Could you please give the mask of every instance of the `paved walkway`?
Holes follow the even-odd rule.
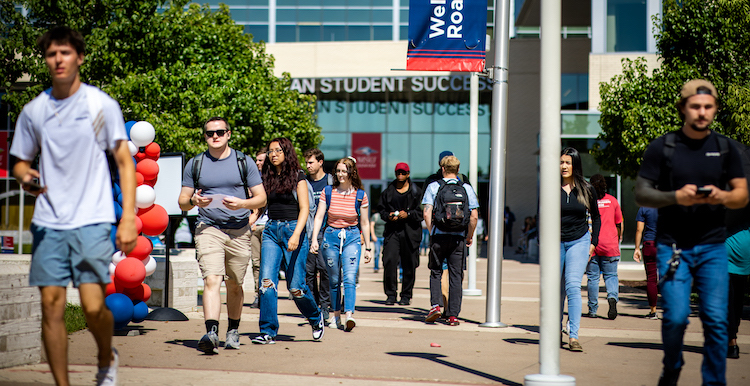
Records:
[[[421,322],[429,307],[428,272],[425,256],[418,270],[414,297],[410,306],[385,306],[382,288],[382,273],[373,273],[371,263],[362,267],[356,310],[357,327],[351,332],[327,328],[322,342],[312,342],[310,327],[297,311],[285,288],[280,291],[279,308],[281,326],[276,345],[252,345],[249,340],[258,334],[258,310],[245,307],[240,328],[241,350],[221,350],[219,355],[207,356],[196,350],[197,342],[204,332],[202,313],[191,313],[187,322],[167,322],[147,321],[132,327],[138,336],[117,335],[113,342],[121,353],[120,385],[204,385],[208,384],[275,385],[407,385],[439,383],[445,385],[523,384],[525,375],[539,373],[539,264],[522,261],[507,247],[503,268],[501,320],[508,328],[483,328],[486,306],[486,259],[478,259],[478,286],[484,296],[464,297],[460,326],[430,325]],[[614,321],[606,319],[607,306],[603,286],[600,290],[600,319],[583,318],[579,337],[585,352],[575,353],[563,348],[560,352],[560,372],[575,377],[578,385],[654,385],[661,370],[660,322],[643,318],[648,311],[645,291],[621,286],[620,315]],[[69,335],[70,378],[74,385],[93,385],[95,348],[92,336],[86,331]],[[683,385],[700,385],[702,330],[698,316],[693,314],[685,339],[685,366],[681,379]],[[53,384],[47,365],[43,363],[0,370],[0,385],[26,385]],[[748,384],[750,377],[750,324],[745,317],[740,327],[741,359],[728,361],[727,377],[730,385]],[[620,280],[645,280],[642,265],[624,262],[620,268]],[[221,338],[226,330],[226,314],[221,319]],[[247,294],[247,303],[252,302],[252,294]]]

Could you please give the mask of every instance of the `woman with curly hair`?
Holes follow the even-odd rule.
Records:
[[[279,328],[277,309],[278,301],[278,284],[279,272],[282,260],[286,263],[286,280],[287,286],[299,310],[308,320],[312,327],[312,336],[315,341],[319,341],[324,335],[324,321],[321,312],[305,282],[306,264],[308,245],[305,226],[309,211],[308,189],[305,173],[301,170],[296,153],[291,141],[286,138],[276,138],[269,141],[267,157],[262,169],[262,181],[267,194],[267,209],[268,219],[263,232],[261,252],[260,285],[260,335],[254,338],[252,342],[258,344],[273,344]]]
[[[343,280],[344,294],[344,309],[346,317],[345,331],[350,331],[357,325],[353,315],[356,297],[356,279],[363,240],[365,240],[365,262],[369,263],[372,258],[368,210],[369,206],[368,198],[362,188],[362,184],[354,161],[350,158],[343,158],[337,162],[335,168],[336,178],[332,186],[327,186],[321,195],[315,219],[310,252],[318,253],[318,235],[327,214],[327,220],[323,238],[322,252],[327,264],[331,290],[331,301],[334,312],[333,326],[340,326],[341,306],[341,284]]]

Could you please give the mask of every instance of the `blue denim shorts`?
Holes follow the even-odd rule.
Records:
[[[83,226],[79,228],[67,230],[57,230],[31,224],[31,232],[33,236],[32,257],[29,279],[30,286],[57,286],[66,287],[71,280],[77,289],[81,283],[110,283],[109,267],[114,249],[110,236],[112,225],[107,223]]]

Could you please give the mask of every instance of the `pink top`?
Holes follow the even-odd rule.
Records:
[[[321,194],[320,198],[321,202],[326,202],[328,219],[328,225],[337,228],[344,228],[358,225],[359,221],[355,206],[356,200],[356,190],[349,190],[346,194],[339,192],[337,188],[332,188],[331,201],[333,202],[329,205],[326,201],[326,194]],[[360,208],[360,213],[362,208],[369,206],[367,194],[365,192]]]
[[[619,239],[616,224],[621,224],[623,220],[620,206],[616,198],[606,193],[603,198],[597,201],[598,205],[598,209],[601,217],[601,225],[598,244],[595,250],[596,256],[611,257],[620,256]]]

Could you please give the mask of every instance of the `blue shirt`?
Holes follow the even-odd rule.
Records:
[[[658,215],[658,211],[656,208],[642,207],[637,211],[636,222],[644,222],[645,225],[643,235],[643,241],[654,241],[656,238],[656,227]]]

